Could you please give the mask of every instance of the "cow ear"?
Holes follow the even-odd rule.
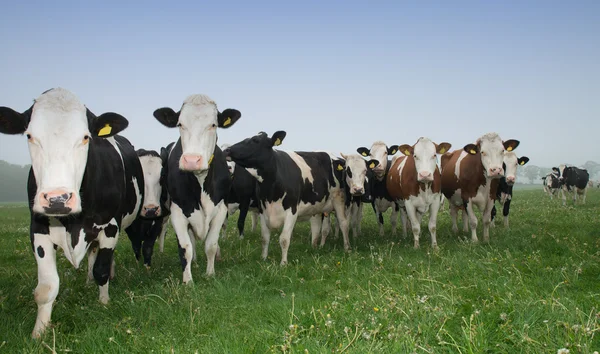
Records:
[[[31,116],[33,105],[23,113],[19,113],[10,108],[6,107],[0,107],[0,133],[13,135],[18,134],[23,134],[26,130],[28,126]]]
[[[379,161],[375,159],[372,159],[368,161],[367,164],[368,169],[372,170],[373,169],[378,165],[379,165]]]
[[[526,164],[529,160],[529,158],[525,156],[523,156],[518,159],[518,164],[522,166]]]
[[[272,146],[280,146],[283,141],[286,135],[286,132],[284,131],[278,131],[274,133],[271,138]]]
[[[107,138],[115,135],[122,131],[128,127],[128,120],[122,116],[116,113],[109,112],[101,115],[92,121],[92,125],[91,130],[92,135],[98,137]]]
[[[398,151],[399,148],[398,145],[393,145],[388,148],[388,155],[393,156],[391,155],[395,155]]]
[[[172,109],[168,107],[165,107],[157,109],[153,112],[154,117],[162,124],[167,127],[172,128],[177,126],[179,119],[180,112],[176,112]]]
[[[514,140],[512,139],[504,142],[503,143],[504,146],[507,151],[509,151],[509,152],[514,150],[519,146],[520,142],[518,140]]]
[[[336,159],[337,160],[333,160],[333,167],[335,171],[343,171],[345,167],[345,161]]]
[[[436,146],[436,150],[437,154],[443,154],[450,150],[451,146],[451,144],[446,142],[444,142],[437,145]]]
[[[357,151],[361,156],[366,157],[370,155],[370,150],[365,147],[359,147],[357,150]]]
[[[229,109],[229,108],[221,112],[218,113],[218,126],[221,128],[228,128],[232,126],[237,120],[241,118],[241,112],[235,109]]]
[[[473,144],[466,144],[463,149],[468,153],[472,155],[474,155],[478,153],[479,149],[477,145]]]
[[[414,150],[412,146],[405,144],[402,145],[398,147],[400,148],[398,148],[400,152],[407,156],[411,156],[414,154]]]

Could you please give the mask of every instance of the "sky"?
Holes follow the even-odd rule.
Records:
[[[157,150],[178,138],[178,130],[164,127],[153,118],[153,110],[167,105],[177,111],[188,94],[204,93],[216,101],[219,109],[237,108],[243,116],[232,128],[219,130],[219,144],[234,143],[263,130],[269,134],[282,129],[288,133],[280,149],[355,153],[357,148],[381,139],[389,145],[414,144],[421,135],[460,148],[488,132],[496,132],[505,140],[520,139],[516,154],[530,157],[530,165],[549,166],[565,163],[580,165],[589,160],[600,161],[597,143],[600,130],[600,1],[297,1],[141,2],[108,0],[99,2],[75,1],[13,1],[3,5],[0,26],[0,77],[0,104],[22,112],[30,107],[32,100],[51,87],[63,87],[73,92],[97,115],[111,110],[124,115],[131,124],[122,134],[137,148]],[[0,159],[17,164],[31,163],[25,136],[0,135]]]

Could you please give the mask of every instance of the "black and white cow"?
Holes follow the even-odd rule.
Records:
[[[589,174],[586,169],[582,169],[572,166],[560,165],[558,169],[560,173],[559,178],[563,203],[563,205],[566,205],[566,198],[568,193],[573,193],[573,199],[575,204],[577,201],[577,195],[582,196],[582,202],[584,205],[588,188]]]
[[[109,302],[108,281],[114,275],[113,256],[120,230],[129,227],[139,213],[143,201],[144,185],[142,169],[133,147],[128,140],[116,134],[128,127],[128,121],[117,113],[105,113],[96,117],[74,94],[62,88],[55,88],[42,93],[25,112],[19,113],[7,107],[0,107],[0,132],[6,134],[26,134],[32,162],[27,185],[31,220],[30,235],[33,251],[38,267],[38,284],[33,295],[39,308],[32,336],[36,338],[41,336],[49,324],[54,301],[59,291],[59,277],[56,264],[56,248],[60,247],[72,265],[78,269],[88,249],[89,270],[99,287],[99,300],[104,304]]]
[[[557,195],[560,189],[560,183],[559,179],[560,173],[559,169],[557,167],[553,167],[552,172],[547,174],[546,176],[542,178],[543,180],[545,190],[550,196],[552,200],[555,195]]]
[[[137,261],[143,254],[144,264],[149,269],[151,265],[151,260],[155,243],[159,236],[164,236],[170,211],[170,199],[168,193],[166,184],[167,176],[167,160],[168,154],[166,148],[161,148],[161,154],[153,150],[140,149],[136,151],[140,161],[144,175],[145,196],[143,205],[140,213],[140,217],[136,219],[130,227],[132,232],[128,233]]]
[[[271,138],[263,132],[233,145],[225,150],[225,154],[239,166],[249,169],[258,181],[258,195],[261,212],[262,258],[267,259],[270,236],[270,230],[283,227],[279,240],[282,251],[281,265],[288,264],[288,251],[293,230],[297,220],[310,219],[313,245],[317,242],[323,214],[335,210],[343,234],[345,250],[349,250],[348,227],[344,202],[344,191],[339,180],[335,176],[332,156],[325,152],[289,152],[276,150],[272,147],[280,145],[286,135],[285,131],[276,131]]]
[[[529,161],[529,157],[523,156],[518,158],[514,152],[504,152],[504,159],[503,168],[505,172],[504,177],[500,178],[496,192],[496,200],[498,200],[503,207],[504,226],[508,228],[509,226],[509,218],[510,209],[513,193],[513,186],[516,180],[517,172],[517,167],[525,165]],[[496,212],[495,202],[491,212],[491,225],[494,226]]]
[[[170,152],[167,165],[168,175],[167,180],[168,192],[171,199],[171,221],[178,240],[180,258],[183,271],[183,283],[192,282],[191,263],[195,253],[195,239],[188,234],[188,226],[190,226],[195,237],[205,241],[205,251],[207,258],[206,275],[214,275],[214,263],[218,250],[219,233],[227,214],[226,198],[231,186],[231,181],[225,157],[217,144],[217,128],[229,128],[241,117],[241,113],[233,108],[219,112],[215,101],[204,95],[191,95],[185,99],[179,112],[167,107],[157,109],[153,116],[162,124],[170,128],[179,127],[180,137]]]
[[[374,178],[371,182],[370,180],[372,201],[372,206],[377,218],[379,225],[379,230],[380,236],[384,236],[384,223],[383,214],[390,208],[392,209],[390,219],[392,227],[392,236],[396,235],[398,216],[399,211],[401,215],[403,230],[403,236],[406,237],[407,233],[407,218],[405,210],[401,205],[401,201],[395,201],[390,195],[387,190],[386,183],[386,178],[391,166],[391,161],[388,157],[397,153],[398,149],[398,145],[393,145],[389,147],[382,141],[377,141],[372,144],[370,149],[363,147],[358,148],[357,152],[364,157],[368,157],[380,162],[373,170]]]
[[[256,227],[258,218],[257,180],[244,168],[236,168],[235,162],[231,161],[227,161],[232,183],[230,191],[227,197],[228,217],[232,215],[239,209],[240,213],[238,217],[237,224],[240,239],[244,239],[244,231],[246,216],[250,211],[252,220],[251,230],[254,231]],[[220,147],[224,150],[230,146],[229,144],[224,144]],[[225,232],[227,227],[227,219],[224,224]]]

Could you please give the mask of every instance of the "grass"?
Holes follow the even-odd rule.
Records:
[[[420,353],[556,353],[559,348],[568,348],[571,353],[592,353],[600,350],[600,191],[590,190],[587,205],[562,207],[557,199],[551,200],[537,190],[516,190],[512,206],[511,229],[504,229],[501,219],[491,231],[491,244],[471,244],[464,234],[452,235],[447,209],[441,213],[438,222],[439,252],[432,252],[427,232],[421,237],[421,249],[413,251],[411,239],[378,236],[376,221],[370,208],[365,208],[362,238],[354,241],[352,253],[344,253],[341,239],[330,238],[326,248],[314,250],[310,247],[309,223],[301,223],[296,226],[289,255],[290,265],[279,267],[280,253],[277,237],[273,236],[268,261],[260,260],[259,231],[248,232],[245,241],[236,238],[235,217],[231,218],[227,238],[221,241],[222,261],[216,264],[216,278],[204,278],[205,258],[201,245],[197,265],[193,267],[194,285],[181,285],[181,273],[174,235],[169,229],[164,255],[156,252],[150,272],[135,262],[129,241],[123,233],[116,252],[117,276],[110,286],[111,302],[106,306],[99,303],[97,286],[86,283],[85,267],[75,270],[60,252],[58,258],[61,287],[52,315],[53,325],[41,341],[30,340],[37,309],[32,293],[37,283],[37,272],[28,237],[28,210],[24,207],[0,208],[0,352],[15,353],[85,352],[128,353],[172,352],[177,353],[351,352]],[[389,219],[386,215],[386,229],[389,233]]]

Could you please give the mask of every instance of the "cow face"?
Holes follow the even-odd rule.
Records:
[[[501,139],[496,133],[488,133],[477,140],[476,144],[468,144],[463,148],[466,152],[472,155],[479,155],[487,178],[500,178],[504,176],[503,162],[505,151],[513,151],[519,144],[519,140],[508,140],[504,142]]]
[[[166,127],[179,127],[182,149],[182,154],[179,163],[179,168],[184,171],[188,171],[203,172],[208,170],[212,161],[215,145],[217,141],[217,127],[224,128],[229,128],[241,117],[241,113],[237,110],[233,109],[227,109],[221,113],[218,110],[215,102],[205,95],[192,95],[185,100],[180,111],[176,112],[167,107],[158,109],[154,112],[154,117]]]
[[[366,161],[360,156],[355,154],[349,155],[340,154],[345,161],[345,181],[349,189],[352,196],[363,196],[368,188],[364,188],[367,183],[366,176],[369,169],[374,169],[379,163],[379,161],[373,159]]]
[[[226,149],[224,152],[229,161],[233,161],[238,165],[244,168],[255,169],[263,169],[266,167],[270,167],[268,165],[273,153],[273,147],[281,144],[286,135],[286,131],[276,131],[271,138],[265,132],[261,132],[254,136],[237,143]]]
[[[150,151],[139,149],[137,152],[142,168],[144,176],[145,191],[144,198],[144,205],[143,205],[140,213],[142,217],[152,218],[162,216],[162,211],[160,206],[160,202],[162,191],[161,178],[163,162],[159,154],[154,151]]]
[[[518,158],[514,152],[510,152],[506,151],[504,154],[504,166],[503,166],[505,173],[504,173],[507,185],[513,185],[516,180],[517,171],[517,167],[525,165],[529,160],[529,158],[525,156]]]
[[[415,162],[415,166],[417,174],[417,181],[421,183],[432,183],[437,166],[437,154],[442,154],[446,152],[451,148],[451,144],[445,142],[438,145],[427,138],[421,137],[414,146],[407,145],[405,144],[400,146],[399,149],[404,155],[413,157]]]
[[[380,141],[376,141],[371,147],[371,149],[367,149],[366,147],[361,147],[356,150],[361,156],[365,157],[369,157],[380,162],[373,168],[373,172],[376,177],[381,180],[384,176],[386,172],[387,168],[388,156],[393,156],[398,150],[398,145],[393,145],[389,147],[384,143]]]
[[[97,117],[85,107],[73,93],[61,88],[55,88],[47,91],[37,98],[31,108],[23,113],[19,113],[7,107],[0,107],[0,132],[7,134],[26,134],[37,187],[37,194],[33,201],[32,211],[49,216],[64,216],[81,212],[81,199],[79,193],[86,168],[89,148],[92,140],[111,137],[127,127],[128,121],[123,117],[115,113],[106,113]]]

